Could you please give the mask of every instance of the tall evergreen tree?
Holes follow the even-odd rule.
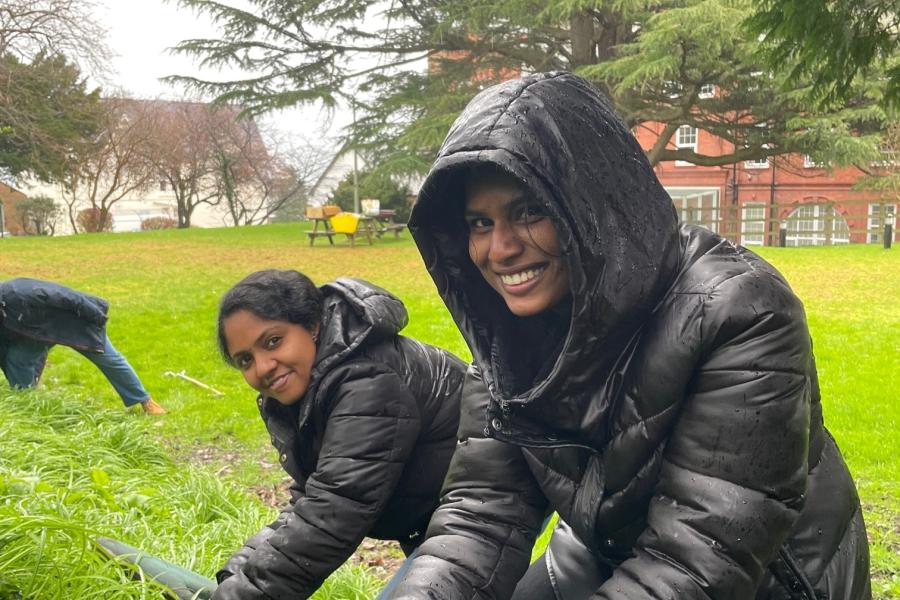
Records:
[[[479,89],[519,71],[573,70],[591,79],[611,97],[626,121],[635,128],[649,122],[663,122],[659,144],[648,153],[652,162],[680,159],[711,166],[796,151],[842,163],[872,157],[875,139],[850,136],[866,124],[884,117],[872,103],[878,95],[877,82],[863,81],[845,107],[812,111],[809,100],[810,81],[776,74],[759,58],[757,38],[740,25],[755,10],[751,0],[388,0],[375,2],[360,0],[247,0],[245,11],[214,0],[178,0],[179,5],[208,13],[220,28],[220,38],[185,40],[177,50],[200,59],[203,65],[241,68],[248,76],[216,81],[185,77],[172,78],[256,113],[317,100],[332,107],[341,101],[358,107],[353,143],[377,156],[383,170],[410,173],[426,169],[453,119]],[[679,125],[693,125],[733,142],[736,151],[720,156],[701,155],[691,149],[675,149],[670,143]]]
[[[21,62],[14,54],[0,54],[0,177],[11,178],[27,172],[44,181],[59,181],[65,173],[68,160],[97,133],[101,114],[99,90],[89,90],[85,80],[77,66],[61,55],[39,53],[29,62]]]
[[[887,85],[884,98],[886,105],[900,108],[900,7],[895,0],[835,0],[827,2],[820,0],[761,0],[759,10],[749,22],[752,30],[764,36],[769,60],[773,68],[790,65],[792,75],[811,77],[815,85],[816,96],[825,103],[840,102],[852,91],[854,78],[871,67],[886,70]]]

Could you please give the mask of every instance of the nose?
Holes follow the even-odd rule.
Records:
[[[257,378],[262,381],[265,382],[269,376],[274,372],[276,365],[276,361],[267,353],[259,353],[254,358],[254,364],[256,371]]]
[[[503,263],[516,256],[522,252],[524,245],[517,232],[511,224],[503,220],[496,220],[491,231],[490,245],[488,257],[491,262],[498,263]]]

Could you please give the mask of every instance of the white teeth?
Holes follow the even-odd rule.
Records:
[[[535,269],[532,269],[518,273],[507,275],[500,275],[501,282],[507,285],[518,285],[531,280],[538,276],[544,269],[543,267]]]

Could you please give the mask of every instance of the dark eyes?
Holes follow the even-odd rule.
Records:
[[[546,217],[547,213],[544,207],[536,203],[531,204],[524,204],[516,207],[511,210],[509,216],[510,222],[514,224],[532,224]],[[481,232],[488,231],[494,224],[494,220],[483,216],[473,216],[467,219],[468,228],[472,232]]]
[[[530,223],[537,221],[547,216],[546,212],[543,206],[538,204],[528,204],[517,210],[513,217],[515,221]]]
[[[468,220],[468,226],[470,231],[481,231],[489,229],[493,224],[493,220],[483,217],[473,217]]]
[[[242,371],[246,370],[253,364],[253,354],[249,353],[243,353],[233,358],[232,363],[235,367]],[[282,336],[273,335],[267,338],[263,341],[263,348],[266,350],[272,350],[278,347],[283,339]]]

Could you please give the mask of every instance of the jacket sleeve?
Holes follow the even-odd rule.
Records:
[[[218,600],[248,599],[307,598],[351,555],[379,517],[391,496],[420,433],[420,417],[416,402],[397,374],[374,364],[351,363],[341,368],[340,383],[329,384],[330,409],[316,467],[307,480],[304,492],[276,522],[279,526],[261,540],[237,572],[223,581],[212,597]]]
[[[692,299],[695,317],[677,339],[684,345],[700,348],[701,361],[688,384],[688,394],[664,453],[659,479],[648,512],[647,526],[636,542],[634,557],[622,563],[596,593],[593,600],[681,599],[752,600],[767,567],[787,537],[802,508],[806,484],[810,398],[810,342],[802,306],[784,284],[774,278],[762,281],[750,274],[726,282],[709,295]],[[677,351],[665,358],[677,362]]]
[[[426,540],[419,549],[410,569],[391,595],[392,599],[432,599],[448,600],[508,598],[529,564],[530,556],[547,504],[518,447],[484,437],[487,391],[476,369],[470,366],[463,389],[460,438],[443,487],[441,504],[430,521]]]
[[[293,512],[296,501],[303,495],[303,491],[295,481],[290,487],[291,500],[282,508],[277,519],[272,523],[267,525],[254,535],[250,537],[238,551],[234,553],[216,574],[216,580],[220,584],[226,579],[240,572],[254,552],[280,527],[285,523],[289,514]]]

